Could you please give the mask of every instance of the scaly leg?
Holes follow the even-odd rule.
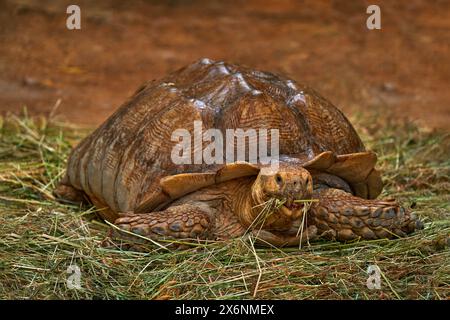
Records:
[[[68,182],[66,178],[58,183],[57,187],[53,190],[53,194],[57,200],[63,203],[78,204],[85,204],[89,203],[89,199],[85,192],[81,190],[75,188]]]
[[[62,203],[78,205],[86,205],[93,204],[98,210],[97,214],[104,219],[113,222],[117,218],[117,214],[116,214],[102,201],[93,196],[88,196],[85,192],[74,187],[65,178],[58,183],[57,187],[53,190],[53,194],[57,200]]]
[[[214,217],[214,213],[212,209],[206,205],[199,203],[186,203],[179,205],[173,206],[161,211],[156,212],[135,214],[136,213],[128,213],[120,214],[120,217],[113,223],[121,229],[153,240],[172,239],[200,239],[204,240],[213,238]],[[121,237],[127,237],[126,233],[119,232]]]
[[[418,220],[414,214],[407,211],[403,208],[394,200],[368,200],[356,197],[342,190],[330,188],[316,190],[313,197],[320,200],[312,205],[309,216],[309,224],[313,224],[317,226],[319,234],[342,241],[352,240],[357,238],[368,239],[391,238],[401,236],[403,237],[417,229],[423,228],[422,222]]]

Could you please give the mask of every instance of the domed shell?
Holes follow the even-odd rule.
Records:
[[[69,159],[67,178],[74,187],[85,191],[97,206],[109,207],[114,213],[135,210],[142,201],[151,202],[151,209],[169,200],[161,189],[160,180],[165,177],[183,173],[197,173],[218,170],[219,165],[193,164],[174,164],[171,158],[172,150],[180,142],[171,136],[176,129],[186,129],[194,138],[194,121],[201,121],[203,132],[210,128],[218,129],[226,136],[225,129],[279,129],[279,156],[289,156],[322,169],[331,168],[329,171],[351,180],[355,173],[362,173],[361,181],[350,181],[353,185],[364,184],[364,190],[360,192],[362,197],[375,197],[379,193],[381,180],[377,171],[373,169],[376,161],[374,154],[366,152],[363,144],[352,126],[343,113],[310,88],[302,86],[290,79],[267,72],[256,71],[242,66],[202,59],[175,72],[160,81],[152,81],[145,84],[105,122],[74,149]],[[195,148],[207,146],[210,142],[204,141],[198,145],[192,144],[191,152],[193,160]],[[318,159],[325,159],[325,154],[332,160],[324,167]],[[371,195],[368,191],[372,184],[377,186]]]

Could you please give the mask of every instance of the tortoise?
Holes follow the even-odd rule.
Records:
[[[320,237],[342,241],[402,237],[423,226],[414,214],[392,199],[376,199],[383,187],[380,171],[375,168],[377,157],[375,153],[367,150],[350,122],[340,110],[312,89],[283,76],[221,61],[216,62],[205,58],[180,69],[161,80],[147,82],[96,130],[75,147],[69,157],[66,174],[54,191],[55,196],[62,201],[77,202],[89,201],[99,209],[101,217],[114,224],[126,234],[133,234],[154,240],[163,239],[230,239],[250,233],[262,244],[277,246],[297,245],[303,241]],[[196,120],[203,130],[214,128],[225,134],[227,129],[277,129],[279,134],[278,168],[274,169],[261,161],[252,161],[247,150],[244,159],[214,163],[199,162],[178,164],[173,161],[172,152],[179,141],[174,141],[173,134],[179,128],[193,135]],[[207,141],[202,141],[187,154],[193,157],[198,148],[207,146]],[[244,141],[247,148],[256,142],[249,139]]]

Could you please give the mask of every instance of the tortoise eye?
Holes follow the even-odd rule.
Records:
[[[277,183],[281,183],[283,181],[282,177],[278,174],[276,176],[276,181]]]

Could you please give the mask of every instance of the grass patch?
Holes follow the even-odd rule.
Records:
[[[314,242],[301,248],[271,249],[254,248],[250,239],[237,239],[226,242],[216,242],[184,250],[168,251],[149,244],[147,253],[106,249],[99,246],[109,227],[95,216],[95,208],[80,208],[55,202],[51,192],[64,171],[67,157],[72,145],[79,141],[88,131],[40,119],[9,116],[0,120],[0,298],[9,299],[206,299],[448,299],[450,295],[450,255],[448,244],[450,229],[449,181],[450,161],[450,140],[448,134],[426,131],[411,124],[391,122],[390,117],[382,119],[369,116],[352,119],[367,146],[378,153],[385,184],[382,196],[396,197],[407,206],[412,206],[425,223],[425,228],[407,238],[395,240],[383,240],[342,243],[327,241]],[[368,265],[377,265],[381,271],[381,290],[369,290],[366,285]],[[67,285],[67,267],[76,264],[81,270],[81,289],[69,289]]]

